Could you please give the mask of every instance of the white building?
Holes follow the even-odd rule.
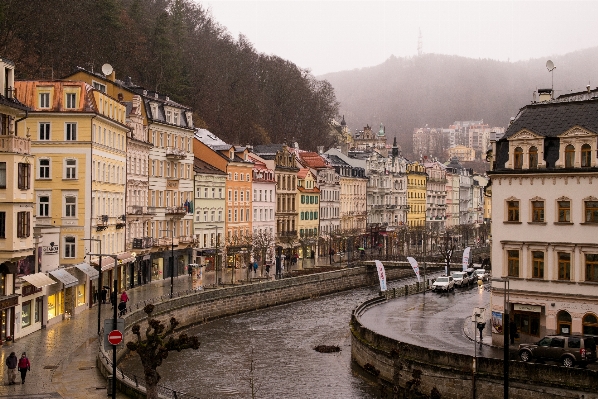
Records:
[[[546,334],[598,334],[598,191],[595,186],[598,179],[598,171],[596,155],[598,133],[598,101],[591,99],[586,101],[559,102],[555,101],[528,105],[522,108],[501,139],[493,145],[493,169],[490,173],[492,196],[492,278],[509,279],[509,296],[508,311],[518,330],[519,341],[524,342],[536,341]],[[504,316],[504,282],[492,282],[491,306],[493,314],[493,343],[501,345],[503,341],[501,328]]]
[[[253,199],[252,203],[253,213],[253,222],[252,224],[256,259],[262,264],[273,261],[274,251],[276,236],[276,183],[274,169],[268,168],[266,161],[255,154],[249,153],[249,160],[254,163],[253,171],[252,184]]]

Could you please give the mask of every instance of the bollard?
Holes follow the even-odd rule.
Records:
[[[396,288],[393,288],[393,297],[396,298],[397,297],[396,294]]]
[[[404,290],[405,288],[405,296],[408,296],[409,292],[408,291],[408,285],[405,285]]]
[[[112,375],[108,375],[107,378],[108,383],[107,388],[107,395],[112,395],[112,381],[113,377]]]

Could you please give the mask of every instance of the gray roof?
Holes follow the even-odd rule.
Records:
[[[267,154],[275,154],[279,151],[283,149],[283,144],[265,144],[263,145],[257,145],[253,147],[253,151],[252,152],[261,156]]]
[[[528,130],[543,137],[556,137],[575,126],[580,126],[594,133],[598,133],[598,100],[586,100],[588,101],[570,102],[558,102],[527,105],[521,109],[518,115],[508,128],[503,138],[507,138],[524,129]]]

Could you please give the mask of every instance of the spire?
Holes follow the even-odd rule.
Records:
[[[342,117],[341,126],[346,126],[346,121],[345,123],[344,114]]]
[[[392,150],[392,156],[393,158],[397,158],[399,155],[399,151],[398,149],[396,135],[394,138]]]

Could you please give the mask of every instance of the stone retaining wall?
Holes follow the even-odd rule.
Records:
[[[352,342],[351,352],[353,360],[363,368],[378,377],[383,390],[388,386],[388,394],[396,398],[471,398],[498,399],[503,398],[503,361],[499,359],[477,358],[477,372],[474,379],[473,370],[473,356],[451,353],[408,344],[380,335],[368,329],[360,323],[359,316],[370,306],[375,306],[376,302],[370,302],[357,308],[353,313],[351,322]],[[598,372],[591,370],[510,361],[509,399],[523,399],[541,397],[545,399],[575,398],[598,399]]]

